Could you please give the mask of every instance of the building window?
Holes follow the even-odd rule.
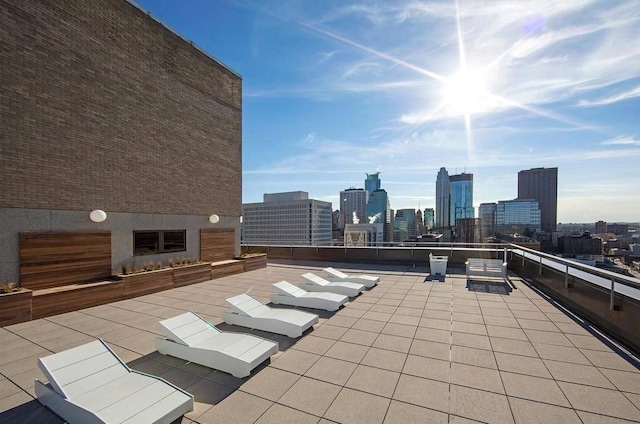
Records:
[[[186,251],[186,230],[168,230],[166,231],[134,231],[133,235],[134,241],[134,255],[144,255],[173,252]]]

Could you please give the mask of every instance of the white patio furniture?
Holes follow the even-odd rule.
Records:
[[[365,285],[360,283],[344,282],[332,282],[325,279],[312,273],[307,273],[302,275],[302,278],[306,280],[306,281],[302,283],[300,287],[306,291],[321,292],[328,292],[342,294],[351,297],[356,297],[365,290]]]
[[[38,359],[38,365],[48,380],[48,384],[35,379],[35,390],[38,401],[68,422],[85,424],[104,423],[171,423],[193,409],[194,401],[193,396],[177,387],[160,378],[132,370],[100,339],[81,346]]]
[[[505,282],[507,278],[507,262],[499,259],[468,258],[465,263],[466,267],[466,273],[467,281],[471,276],[494,277],[499,277]]]
[[[331,267],[327,267],[329,268],[324,268],[327,278],[327,280],[337,282],[351,282],[363,284],[368,288],[372,288],[379,283],[380,279],[379,277],[363,274],[347,274]]]
[[[234,312],[223,312],[223,318],[226,323],[285,335],[292,338],[301,337],[304,331],[305,331],[319,321],[318,315],[297,310],[287,309],[273,309],[265,305],[261,302],[246,294],[242,294],[226,299],[226,301],[232,308]]]
[[[439,275],[446,276],[446,271],[448,259],[448,256],[436,256],[431,253],[429,254],[430,268],[430,275]]]
[[[211,368],[226,372],[240,378],[250,375],[251,370],[266,360],[272,355],[278,352],[278,346],[276,342],[252,335],[228,332],[222,332],[213,325],[192,312],[188,312],[159,322],[159,327],[167,339],[156,338],[156,349],[162,354],[173,356]]]
[[[286,281],[281,281],[272,285],[279,291],[270,295],[270,299],[272,303],[326,310],[329,311],[335,311],[348,301],[348,296],[329,292],[309,292]]]

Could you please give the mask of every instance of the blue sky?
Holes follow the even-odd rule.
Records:
[[[230,0],[140,0],[136,3],[162,22],[240,74],[243,79],[243,202],[260,202],[264,193],[304,190],[313,198],[337,204],[340,190],[364,185],[365,172],[379,172],[393,209],[434,207],[436,174],[442,165],[451,173],[474,173],[474,205],[517,197],[517,171],[537,167],[559,167],[558,222],[640,221],[640,2],[633,0],[497,0],[370,1]]]

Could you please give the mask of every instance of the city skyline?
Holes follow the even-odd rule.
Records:
[[[379,172],[393,209],[435,207],[435,179],[440,166],[453,174],[474,173],[474,205],[517,198],[517,171],[540,167],[558,167],[558,222],[637,222],[640,208],[635,171],[640,153],[640,125],[636,117],[640,104],[640,46],[633,41],[640,38],[640,4],[626,1],[596,2],[508,1],[485,4],[474,1],[360,3],[271,1],[264,5],[252,1],[182,2],[144,0],[135,2],[172,29],[239,73],[243,80],[243,203],[259,201],[264,193],[304,190],[313,198],[330,202],[339,210],[339,191],[352,186],[362,187],[365,173]]]

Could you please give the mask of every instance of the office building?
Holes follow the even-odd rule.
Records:
[[[595,233],[598,234],[603,234],[607,233],[607,223],[603,221],[600,220],[595,223]]]
[[[438,173],[436,183],[436,206],[435,210],[436,216],[436,228],[446,228],[450,227],[450,182],[449,175],[446,169],[443,166]]]
[[[424,211],[424,222],[425,228],[428,232],[429,231],[433,229],[435,225],[435,212],[433,208],[426,208]]]
[[[612,224],[607,224],[607,231],[608,233],[612,233],[616,235],[624,235],[628,236],[629,234],[629,225],[627,224],[621,224],[616,223]]]
[[[377,172],[372,174],[367,173],[366,175],[365,184],[365,189],[370,197],[375,190],[377,190],[381,188],[381,181],[379,177],[380,173],[381,172]]]
[[[3,1],[0,16],[2,47],[0,97],[0,119],[3,133],[0,142],[0,178],[2,182],[0,240],[1,280],[18,282],[24,287],[36,287],[35,278],[49,279],[40,285],[56,281],[85,282],[120,274],[125,267],[151,261],[165,264],[174,256],[209,259],[200,253],[222,251],[220,258],[231,258],[240,252],[239,235],[242,188],[242,77],[162,24],[131,2],[120,0],[66,2],[32,1]],[[225,242],[209,246],[202,232],[224,229]],[[31,272],[20,266],[28,261]]]
[[[588,231],[581,234],[565,236],[559,238],[558,243],[559,250],[564,256],[585,255],[601,255],[603,251],[603,242],[601,238],[597,237],[592,237]]]
[[[243,242],[257,244],[286,245],[310,245],[314,246],[331,245],[332,235],[331,221],[332,217],[332,203],[307,198],[309,193],[301,191],[283,193],[264,194],[262,203],[251,203],[243,204]]]
[[[473,218],[458,218],[454,227],[455,233],[455,241],[459,243],[474,243],[478,242],[479,238],[479,231],[477,219]]]
[[[368,192],[362,188],[350,188],[340,192],[340,215],[341,213],[340,222],[342,227],[344,228],[346,224],[359,223],[363,223],[367,222],[367,214],[366,209],[368,198]]]
[[[384,226],[382,223],[365,223],[363,224],[347,224],[345,228],[344,239],[344,246],[384,246],[384,238],[383,234]]]
[[[366,215],[367,219],[366,222],[371,223],[378,223],[383,224],[383,238],[385,242],[389,242],[393,241],[393,231],[391,221],[391,211],[389,199],[387,192],[383,189],[376,189],[371,194],[366,206]]]
[[[417,208],[416,213],[416,219],[417,235],[421,235],[425,233],[425,228],[422,210]]]
[[[557,230],[557,204],[558,182],[558,168],[535,168],[518,172],[518,199],[532,199],[538,201],[540,212],[540,229],[544,232],[551,233]]]
[[[480,240],[484,241],[488,238],[494,237],[496,232],[495,224],[496,222],[496,203],[480,203],[478,211],[479,218],[480,236]]]
[[[416,232],[415,209],[400,209],[396,211],[393,223],[394,234],[393,239],[394,242],[400,242],[412,240],[416,240]]]
[[[540,231],[540,214],[539,205],[537,201],[532,199],[515,199],[507,201],[498,201],[496,208],[496,233],[502,236],[508,236],[512,237],[517,236],[534,237],[537,232]]]
[[[462,174],[452,175],[449,177],[450,185],[450,217],[449,221],[451,226],[455,226],[456,220],[459,219],[468,219],[475,218],[473,204],[473,174],[463,173]]]

